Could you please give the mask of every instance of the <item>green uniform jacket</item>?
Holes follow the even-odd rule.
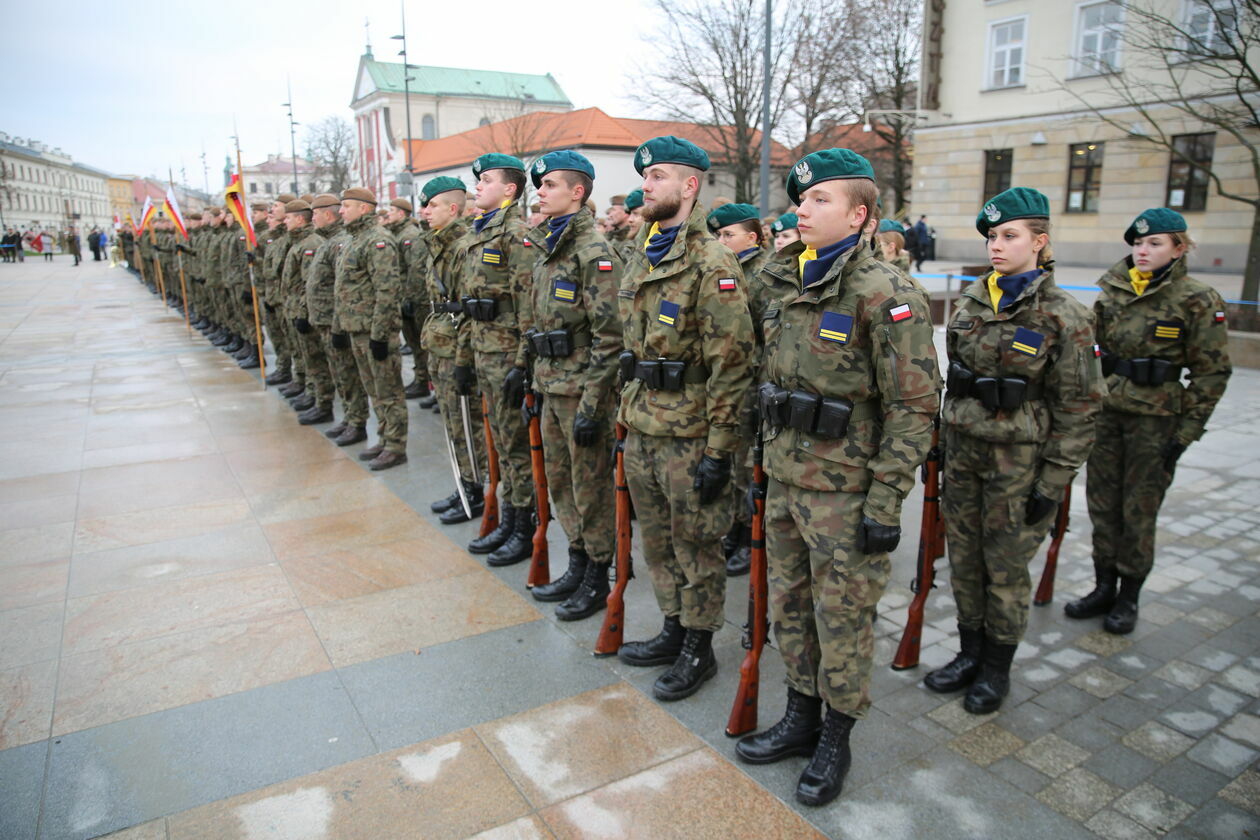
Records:
[[[372,214],[366,214],[345,227],[352,240],[339,253],[336,268],[335,291],[335,310],[332,328],[334,332],[368,333],[370,338],[379,341],[386,341],[400,330],[400,283],[397,248],[390,233],[378,224]]]
[[[184,270],[190,282],[194,278],[204,279],[203,258],[201,251],[205,242],[205,235],[209,229],[205,227],[199,227],[189,231],[189,240],[183,244],[185,248],[183,258]]]
[[[204,238],[199,246],[199,254],[203,276],[206,280],[209,287],[222,288],[221,243],[226,230],[222,225],[216,225],[207,229]]]
[[[335,284],[337,255],[343,246],[349,243],[350,237],[339,218],[329,225],[316,231],[322,238],[305,279],[305,316],[314,326],[331,327],[335,308]]]
[[[622,325],[618,313],[617,294],[622,282],[622,264],[612,245],[595,231],[593,215],[584,207],[572,218],[550,252],[544,244],[548,230],[546,223],[528,232],[535,258],[526,326],[543,332],[568,328],[574,340],[574,353],[567,358],[538,358],[534,360],[533,387],[543,393],[581,398],[577,411],[592,419],[601,419],[601,409],[615,385],[618,372],[618,357],[622,350]]]
[[[318,248],[323,244],[324,238],[317,233],[312,224],[308,224],[291,233],[290,240],[294,242],[286,257],[280,287],[283,302],[280,315],[290,321],[300,318],[306,317],[306,279],[314,264]]]
[[[220,268],[224,284],[235,292],[248,287],[248,279],[246,254],[248,250],[248,239],[246,233],[234,225],[228,228],[228,233],[222,239],[220,249]]]
[[[1189,369],[1189,385],[1176,381],[1157,386],[1140,386],[1115,373],[1107,379],[1108,391],[1104,407],[1111,410],[1140,415],[1180,416],[1174,437],[1186,445],[1201,438],[1207,421],[1224,392],[1231,372],[1224,301],[1215,289],[1187,275],[1184,257],[1176,260],[1162,279],[1153,280],[1140,297],[1134,293],[1128,273],[1133,264],[1128,256],[1097,281],[1102,291],[1093,305],[1098,342],[1104,352],[1122,359],[1159,358]]]
[[[845,437],[829,438],[785,427],[765,427],[765,466],[769,475],[786,484],[812,490],[866,494],[864,514],[884,525],[899,525],[901,504],[915,483],[915,471],[930,449],[933,420],[938,410],[941,379],[929,310],[922,294],[900,273],[878,260],[864,243],[840,255],[825,276],[806,289],[801,286],[798,257],[806,246],[798,240],[770,259],[757,279],[762,288],[754,296],[765,340],[764,379],[792,391],[802,391],[854,403]]]
[[[256,268],[261,274],[259,279],[262,293],[266,301],[273,306],[281,306],[283,302],[280,290],[281,273],[290,243],[288,230],[281,224],[264,232],[258,238],[262,258]]]
[[[943,407],[943,422],[972,437],[996,443],[1042,443],[1037,491],[1049,498],[1058,498],[1088,456],[1095,437],[1095,420],[1105,394],[1090,310],[1054,284],[1052,268],[1047,267],[1010,306],[994,314],[985,275],[965,287],[946,333],[949,361],[960,361],[978,376],[1025,377],[1031,389],[1041,388],[1042,396],[1027,399],[1016,410],[990,413],[977,398],[946,395]]]
[[[429,232],[430,269],[425,277],[425,286],[428,298],[433,306],[449,302],[458,302],[460,298],[459,277],[463,259],[462,240],[468,229],[467,223],[462,219],[456,219],[440,231]],[[422,330],[423,345],[430,355],[440,358],[454,358],[456,354],[459,324],[464,315],[433,311],[426,316]]]
[[[738,443],[738,414],[751,379],[755,344],[742,272],[734,253],[717,242],[708,231],[704,209],[696,203],[667,254],[654,268],[650,267],[643,247],[651,228],[644,225],[617,294],[625,346],[638,360],[663,358],[687,363],[689,375],[693,369],[707,370],[707,381],[686,382],[682,391],[653,391],[637,379],[625,384],[618,420],[641,434],[687,438],[706,437],[707,454],[723,458],[734,451]]]
[[[387,224],[385,229],[389,230],[395,241],[398,249],[399,257],[400,276],[405,278],[408,274],[412,246],[416,239],[420,236],[421,230],[414,220],[405,218],[399,222]]]
[[[526,345],[521,341],[520,316],[528,307],[531,295],[534,251],[543,249],[527,247],[524,242],[526,230],[518,201],[495,212],[479,233],[470,223],[460,245],[463,257],[462,271],[458,283],[461,296],[496,300],[496,315],[493,321],[478,321],[466,316],[459,325],[456,364],[472,366],[474,362],[473,352],[494,353],[515,353],[515,366],[525,367],[527,363]]]

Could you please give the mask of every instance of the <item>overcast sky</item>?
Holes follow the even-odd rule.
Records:
[[[178,182],[183,166],[189,186],[203,188],[201,153],[205,151],[211,189],[217,189],[236,120],[246,165],[289,148],[286,81],[291,81],[295,120],[308,124],[333,114],[348,118],[356,68],[365,43],[364,18],[369,19],[372,49],[377,60],[401,61],[389,36],[401,32],[399,0],[205,0],[201,2],[134,0],[105,4],[74,1],[36,11],[34,6],[8,8],[3,24],[0,72],[7,93],[0,117],[0,131],[62,148],[80,162],[116,173],[162,175],[170,165]],[[645,47],[643,36],[654,28],[648,1],[523,3],[500,0],[405,0],[409,57],[414,64],[553,74],[576,107],[598,106],[616,116],[633,116],[625,73]],[[302,126],[298,127],[298,154],[302,154]]]

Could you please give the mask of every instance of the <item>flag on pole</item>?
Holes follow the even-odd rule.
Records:
[[[189,239],[184,220],[178,206],[177,200],[172,188],[168,187],[164,201],[164,209],[178,230],[185,240]]]
[[[122,226],[119,216],[115,213],[113,216],[113,226],[115,231],[118,232],[120,231]]]
[[[156,209],[152,204],[151,197],[146,196],[144,204],[142,208],[140,224],[137,233],[143,232],[148,226],[151,221]]]
[[[233,174],[231,182],[225,191],[225,203],[245,233],[249,247],[252,250],[258,247],[253,227],[249,221],[239,175]]]

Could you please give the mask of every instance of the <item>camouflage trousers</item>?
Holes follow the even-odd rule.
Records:
[[[1093,531],[1093,557],[1095,568],[1142,580],[1148,576],[1154,563],[1157,515],[1171,478],[1164,470],[1161,449],[1172,436],[1180,418],[1175,416],[1143,416],[1105,410],[1099,414],[1096,429],[1096,441],[1087,465],[1087,503]]]
[[[546,475],[552,508],[572,547],[585,550],[596,563],[612,563],[615,544],[614,492],[611,453],[613,442],[612,418],[614,414],[612,394],[602,409],[601,434],[593,445],[585,447],[574,444],[572,431],[581,397],[548,394],[543,398],[541,424]]]
[[[336,390],[342,401],[345,422],[350,426],[365,427],[368,419],[368,399],[358,372],[352,348],[336,348],[331,345],[331,326],[317,326],[325,348]]]
[[[387,451],[398,453],[406,453],[408,425],[408,412],[403,391],[401,376],[401,361],[397,336],[390,337],[388,354],[385,360],[379,362],[373,357],[369,346],[370,336],[367,332],[350,333],[354,360],[364,389],[376,415],[378,439]]]
[[[476,460],[476,476],[481,481],[474,481],[474,463],[469,460],[468,439],[465,435],[460,406],[460,398],[456,392],[453,373],[455,365],[453,357],[441,357],[432,354],[428,356],[430,381],[433,385],[442,420],[455,450],[455,455],[462,480],[471,483],[482,483],[487,479],[485,441],[480,400],[473,397],[469,398],[469,423],[471,431],[471,441]]]
[[[643,435],[631,429],[625,442],[625,469],[631,498],[640,525],[644,555],[659,606],[665,616],[678,616],[684,628],[716,631],[722,626],[726,579],[721,538],[730,525],[731,508],[729,484],[725,492],[709,505],[700,505],[698,492],[693,487],[694,474],[705,448],[706,438],[683,438]]]
[[[305,380],[306,392],[312,396],[320,407],[326,406],[331,407],[335,393],[334,381],[325,345],[319,331],[312,327],[310,332],[303,334],[295,332],[299,340],[299,348],[306,373]]]
[[[734,492],[734,521],[744,526],[751,525],[751,514],[745,501],[753,470],[752,453],[752,445],[756,436],[756,383],[746,393],[740,411],[738,421],[739,442],[732,458],[732,484]]]
[[[866,495],[801,489],[771,478],[767,493],[765,521],[766,528],[770,616],[776,639],[785,664],[788,685],[802,694],[821,697],[831,709],[856,718],[864,717],[871,704],[870,691],[876,607],[887,584],[891,566],[887,553],[864,554],[857,550],[856,541]]]
[[[519,405],[510,405],[503,397],[502,384],[514,364],[515,353],[483,353],[478,350],[475,354],[475,363],[479,386],[489,412],[489,419],[494,445],[499,461],[502,500],[515,507],[532,507],[534,496],[528,432]]]
[[[422,340],[421,321],[404,317],[401,320],[401,331],[404,341],[412,350],[412,357],[415,379],[424,385],[428,386],[428,354],[424,348]]]
[[[269,301],[264,307],[265,312],[266,330],[274,351],[275,359],[273,366],[275,372],[291,373],[293,350],[288,339],[288,331],[279,305]]]
[[[946,530],[952,587],[957,609],[959,626],[982,630],[987,637],[1004,644],[1017,644],[1024,638],[1031,598],[1031,579],[1028,566],[1049,529],[1056,512],[1052,510],[1043,521],[1032,526],[1024,525],[1026,503],[1036,480],[1041,444],[992,444],[947,427],[941,509]]]

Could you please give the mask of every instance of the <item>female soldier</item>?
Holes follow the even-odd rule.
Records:
[[[1049,204],[1043,193],[1017,186],[989,200],[977,218],[977,229],[987,240],[993,271],[967,287],[947,331],[948,377],[942,416],[947,456],[942,495],[953,591],[957,607],[961,651],[953,661],[924,678],[928,689],[946,693],[970,686],[963,707],[974,715],[996,711],[1008,691],[1010,665],[1027,623],[1031,585],[1027,565],[1048,529],[1059,501],[1089,452],[1102,396],[1102,383],[1089,310],[1055,285],[1049,243]]]
[[[885,219],[880,222],[876,239],[880,247],[880,258],[906,274],[910,274],[911,266],[910,255],[905,249],[905,240],[902,226],[896,220]]]
[[[1193,246],[1183,216],[1171,210],[1156,207],[1140,214],[1123,234],[1132,251],[1097,282],[1102,290],[1093,307],[1108,392],[1097,426],[1098,441],[1087,465],[1087,499],[1092,526],[1096,589],[1064,607],[1068,617],[1081,619],[1106,614],[1103,629],[1114,634],[1128,634],[1135,627],[1139,591],[1153,564],[1157,514],[1180,454],[1203,434],[1205,424],[1224,391],[1231,372],[1223,301],[1214,289],[1186,274],[1186,255]],[[1179,381],[1184,367],[1190,374],[1186,386]]]
[[[771,226],[771,230],[774,235],[774,248],[776,253],[781,251],[788,245],[801,239],[799,231],[797,227],[799,223],[797,215],[793,213],[784,213]]]

